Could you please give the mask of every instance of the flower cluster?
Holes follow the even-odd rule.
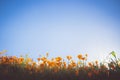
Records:
[[[115,59],[114,61],[111,57],[110,61],[111,59],[113,60],[106,64],[104,62],[100,62],[96,60],[97,61],[91,62],[87,62],[87,60],[88,54],[82,55],[83,54],[78,54],[76,58],[78,58],[78,61],[74,61],[70,55],[66,56],[67,62],[66,61],[65,62],[63,58],[59,56],[51,59],[48,59],[49,53],[46,53],[46,56],[40,57],[37,58],[37,62],[33,61],[32,59],[28,57],[26,58],[22,57],[10,56],[0,56],[0,67],[1,67],[0,69],[2,69],[4,74],[8,74],[9,72],[9,68],[10,70],[11,66],[13,66],[17,68],[22,69],[23,73],[29,72],[29,74],[39,73],[44,74],[48,73],[49,72],[52,76],[52,74],[61,73],[61,75],[63,74],[68,75],[68,73],[70,73],[78,78],[82,79],[81,75],[84,75],[89,78],[94,78],[95,76],[106,75],[108,78],[109,76],[111,71],[116,72],[120,72],[120,60],[115,57]],[[4,68],[4,67],[6,65],[10,67]]]

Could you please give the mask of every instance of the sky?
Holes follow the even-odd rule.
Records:
[[[48,51],[50,59],[52,57],[60,56],[64,58],[66,57],[64,56],[71,55],[76,60],[77,55],[80,54],[88,54],[88,60],[103,60],[111,51],[115,51],[117,54],[119,58],[120,56],[120,5],[120,1],[118,0],[10,0],[0,0],[0,51],[4,50],[4,49],[8,51],[5,55],[11,56],[15,55],[18,56],[23,55],[24,57],[27,53],[31,58],[35,59],[41,55],[44,56]]]

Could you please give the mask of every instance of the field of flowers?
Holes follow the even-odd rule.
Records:
[[[49,54],[47,53],[46,52],[46,56],[37,58],[37,62],[33,61],[31,58],[27,57],[5,56],[2,55],[6,52],[5,51],[1,52],[0,53],[0,80],[120,80],[120,59],[118,58],[113,50],[108,56],[112,56],[107,59],[110,61],[106,62],[100,62],[96,60],[97,61],[92,62],[88,62],[87,60],[88,54],[82,55],[83,54],[79,54],[75,57],[78,58],[78,61],[74,61],[72,58],[72,56],[66,56],[67,61],[66,61],[61,57],[57,57],[49,59],[48,58]]]

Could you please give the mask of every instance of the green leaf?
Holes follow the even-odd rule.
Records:
[[[116,58],[116,54],[113,50],[110,54],[114,57]]]

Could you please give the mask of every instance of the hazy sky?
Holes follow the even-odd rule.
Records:
[[[27,54],[31,57],[35,59],[36,58],[41,54],[41,55],[45,55],[46,52],[49,52],[51,58],[52,57],[60,56],[64,57],[67,55],[71,55],[71,56],[75,57],[80,53],[84,54],[88,52],[89,58],[89,60],[94,60],[98,59],[100,60],[102,59],[113,50],[120,56],[120,5],[120,1],[116,0],[11,0],[13,1],[7,0],[0,0],[0,52],[4,49],[8,50],[7,54],[5,55],[14,55],[18,56]]]

